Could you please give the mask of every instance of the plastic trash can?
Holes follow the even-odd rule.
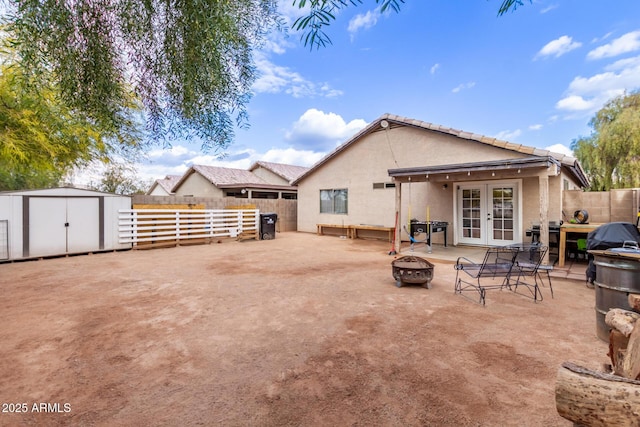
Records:
[[[277,213],[265,213],[260,215],[260,238],[263,240],[268,240],[275,239],[276,234],[276,230],[275,226],[277,221]]]

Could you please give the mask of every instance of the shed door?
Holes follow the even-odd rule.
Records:
[[[44,256],[100,250],[99,210],[99,198],[81,198],[31,197],[29,203],[29,251],[28,256]]]
[[[99,234],[99,200],[96,198],[67,198],[67,222],[69,225],[67,228],[67,252],[72,253],[94,251],[100,249]]]
[[[41,198],[31,197],[29,203],[29,256],[42,256],[63,254],[67,252],[66,231],[66,198]]]

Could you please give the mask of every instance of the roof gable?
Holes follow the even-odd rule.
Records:
[[[522,154],[539,157],[552,157],[568,168],[584,186],[588,185],[588,181],[577,159],[566,155],[519,144],[512,143],[494,138],[455,129],[431,123],[386,113],[375,120],[327,155],[292,182],[294,186],[333,158],[369,134],[384,128],[390,128],[406,126],[447,134],[462,139],[484,144]]]

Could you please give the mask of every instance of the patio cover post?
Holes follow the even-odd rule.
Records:
[[[549,243],[549,223],[548,219],[549,197],[549,175],[543,172],[539,177],[539,195],[540,217],[540,235],[539,239],[541,244],[548,247]],[[541,263],[548,264],[549,260],[549,252],[547,250]]]
[[[402,184],[399,180],[395,180],[396,184],[395,189],[395,213],[394,238],[394,251],[398,254],[400,253],[401,239],[401,214],[400,216],[401,208],[401,190]]]

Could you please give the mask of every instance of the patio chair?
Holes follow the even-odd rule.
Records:
[[[511,275],[515,259],[518,252],[518,248],[510,247],[489,247],[486,252],[482,262],[478,263],[464,257],[458,258],[454,267],[456,271],[455,292],[461,294],[466,291],[475,291],[479,293],[480,298],[479,302],[485,305],[486,299],[486,291],[490,289],[501,289],[509,286],[509,278]],[[499,284],[495,280],[497,277],[502,279]],[[467,276],[460,274],[464,272]],[[462,279],[466,276],[466,280]]]
[[[548,249],[547,245],[546,247],[538,243],[514,245],[518,250],[514,263],[514,267],[508,280],[508,287],[516,293],[519,286],[523,286],[529,291],[530,295],[525,295],[533,298],[536,302],[543,299],[540,287],[545,285],[542,274],[546,273],[548,284],[553,299],[553,291],[550,274],[554,266],[541,264]],[[526,282],[527,276],[533,279]],[[511,283],[514,276],[515,278],[515,283]]]

